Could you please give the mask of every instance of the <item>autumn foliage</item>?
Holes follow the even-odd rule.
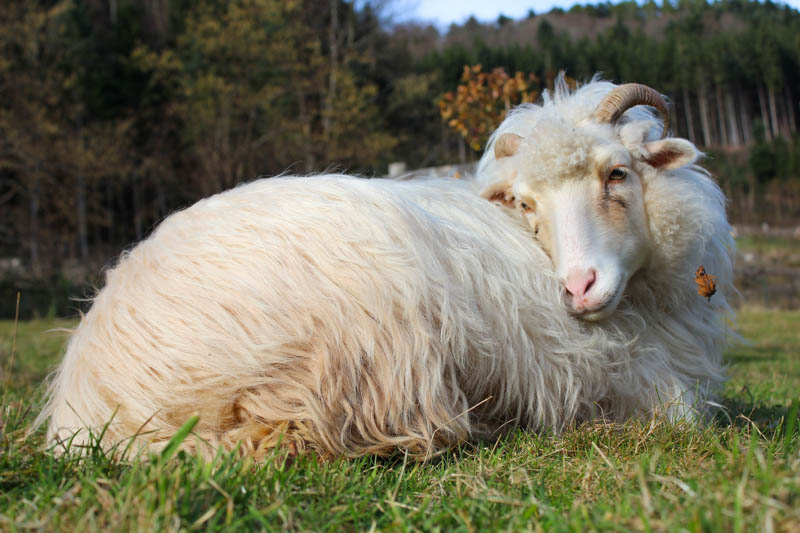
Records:
[[[497,68],[489,72],[482,72],[482,65],[469,66],[465,65],[459,86],[455,92],[451,91],[444,94],[438,102],[441,117],[450,128],[460,133],[473,150],[480,151],[491,133],[505,117],[509,110],[522,103],[535,101],[539,97],[540,87],[538,78],[533,74],[516,73],[513,77],[508,75],[503,68]]]

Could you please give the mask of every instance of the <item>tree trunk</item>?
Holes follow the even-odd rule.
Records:
[[[112,25],[116,25],[118,18],[118,9],[117,0],[109,0],[109,15],[110,21]]]
[[[737,87],[735,95],[738,105],[741,127],[742,125],[742,131],[743,143],[748,146],[752,141],[752,131],[749,110],[747,104],[747,99]]]
[[[782,126],[782,134],[788,139],[790,138],[793,131],[792,126],[793,117],[791,111],[791,100],[788,87],[785,87],[780,93],[780,112],[783,117]]]
[[[219,175],[223,180],[223,182],[215,181],[213,192],[215,193],[231,187],[235,184],[236,174],[235,166],[236,160],[232,147],[232,126],[234,122],[233,117],[233,105],[231,101],[231,97],[227,96],[222,100],[222,117],[219,128],[219,137],[221,149],[221,155],[219,162],[223,170]]]
[[[240,157],[240,162],[236,177],[237,183],[241,182],[254,173],[255,166],[254,157],[258,143],[253,141],[254,130],[257,118],[255,109],[251,109],[248,113],[248,118],[245,130],[245,137],[243,143],[245,151],[244,158],[244,166],[242,166]]]
[[[97,248],[102,248],[103,237],[101,224],[93,224],[92,229],[92,234],[95,253],[97,253]]]
[[[775,92],[774,88],[769,87],[768,94],[770,113],[771,118],[772,122],[772,130],[773,138],[777,138],[780,134],[776,105]]]
[[[79,171],[77,178],[77,210],[78,226],[79,242],[80,258],[85,264],[89,258],[88,235],[88,229],[86,211],[86,186],[85,177],[83,173]]]
[[[122,242],[126,243],[130,242],[130,222],[132,218],[130,215],[129,204],[127,194],[129,190],[127,181],[122,186],[116,187],[113,192],[114,196],[114,204],[116,215],[115,219],[119,223],[115,223],[111,229],[112,243]]]
[[[142,240],[143,234],[141,211],[141,192],[140,192],[138,175],[134,173],[132,176],[131,184],[132,190],[132,198],[133,216],[135,235],[137,241]]]
[[[717,84],[715,92],[715,100],[717,117],[717,121],[719,132],[719,142],[721,146],[726,146],[730,145],[730,141],[725,122],[725,113],[723,103],[723,94],[721,86]]]
[[[30,226],[29,245],[31,269],[36,277],[41,273],[39,242],[39,232],[40,224],[39,215],[40,197],[38,181],[38,177],[35,177],[33,183],[29,190],[29,208]]]
[[[311,120],[309,116],[305,92],[298,89],[297,94],[298,102],[299,120],[301,124],[303,137],[301,140],[303,146],[305,171],[307,173],[315,172],[316,160],[313,147],[311,125]]]
[[[115,218],[114,197],[111,182],[111,180],[106,180],[105,195],[105,203],[109,213],[108,224],[105,233],[106,240],[105,238],[103,253],[108,253],[108,248],[105,248],[111,243],[115,242],[113,233],[113,229],[115,225]]]
[[[328,93],[325,99],[325,106],[323,118],[323,134],[326,141],[326,149],[329,160],[334,150],[331,149],[335,141],[333,133],[333,105],[336,97],[337,87],[338,51],[338,4],[339,0],[329,0],[330,12],[331,19],[329,27],[328,37],[329,41],[329,69],[330,67]]]
[[[726,114],[728,121],[728,135],[729,143],[734,146],[737,146],[741,144],[736,117],[735,107],[732,93],[727,89],[724,94],[726,109]]]
[[[766,98],[764,92],[764,86],[759,84],[758,89],[758,93],[761,115],[763,126],[765,138],[767,141],[771,141],[773,138],[771,131],[771,127],[769,117],[767,110]]]
[[[166,195],[163,182],[159,177],[151,177],[152,181],[154,184],[156,191],[156,204],[158,211],[156,215],[157,219],[161,219],[167,215],[167,206]]]
[[[687,86],[682,87],[684,113],[687,126],[687,135],[690,141],[694,143],[696,142],[696,137],[694,129],[692,109],[691,108],[691,101]]]
[[[786,93],[787,110],[787,114],[790,134],[794,134],[797,130],[795,110],[795,103],[793,99],[791,90],[788,84],[785,89]]]
[[[707,104],[706,97],[706,88],[705,84],[702,84],[699,89],[698,94],[698,100],[700,111],[701,124],[703,135],[704,147],[710,147],[712,143]]]

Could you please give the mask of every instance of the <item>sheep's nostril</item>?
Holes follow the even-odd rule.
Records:
[[[574,299],[578,299],[582,298],[590,291],[596,280],[597,276],[595,268],[587,269],[573,268],[568,272],[565,281],[565,292]]]
[[[596,280],[596,271],[593,269],[590,270],[591,275],[590,279],[586,285],[586,286],[584,290],[584,295],[590,292],[590,291]]]

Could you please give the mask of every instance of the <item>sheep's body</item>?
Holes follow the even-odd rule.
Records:
[[[551,309],[559,289],[548,273],[545,256],[529,243],[528,232],[458,181],[395,182],[336,177],[264,179],[207,199],[167,219],[152,236],[123,257],[72,338],[54,390],[51,428],[63,439],[83,425],[98,428],[113,418],[106,437],[109,443],[133,435],[149,419],[146,430],[159,429],[157,440],[170,436],[195,410],[201,414],[197,434],[214,444],[273,442],[272,429],[290,433],[325,451],[350,455],[401,446],[425,453],[430,442],[435,449],[474,435],[477,417],[501,420],[517,418],[527,425],[559,425],[575,416],[581,402],[590,403],[602,395],[600,375],[576,379],[570,373],[597,372],[604,366],[580,345],[575,322]],[[466,411],[488,397],[472,414]]]
[[[730,238],[721,193],[705,174],[688,168],[670,179],[686,182],[678,194],[671,183],[652,178],[649,193],[679,195],[679,203],[650,201],[651,233],[663,244],[662,257],[632,279],[626,297],[612,317],[594,325],[569,316],[549,258],[533,242],[530,229],[517,217],[481,198],[469,183],[452,180],[390,181],[328,176],[260,180],[210,198],[166,219],[151,237],[121,257],[71,339],[41,419],[50,418],[49,438],[79,443],[110,422],[103,440],[106,447],[140,433],[139,441],[157,450],[195,411],[201,416],[193,438],[184,444],[204,452],[241,442],[244,452],[256,455],[279,443],[350,456],[403,449],[424,456],[464,440],[487,437],[514,426],[556,429],[598,415],[614,420],[650,415],[666,406],[672,416],[697,416],[691,404],[722,379],[720,364],[724,330],[720,312],[728,308],[723,295],[730,282]],[[692,273],[700,262],[717,277],[722,293],[708,303],[694,293]]]

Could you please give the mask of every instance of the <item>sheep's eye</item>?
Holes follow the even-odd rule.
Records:
[[[627,171],[621,167],[616,167],[611,170],[608,178],[609,180],[618,181],[624,180],[627,175]]]
[[[532,207],[528,204],[525,202],[520,202],[520,207],[524,212],[528,212],[532,211]]]

